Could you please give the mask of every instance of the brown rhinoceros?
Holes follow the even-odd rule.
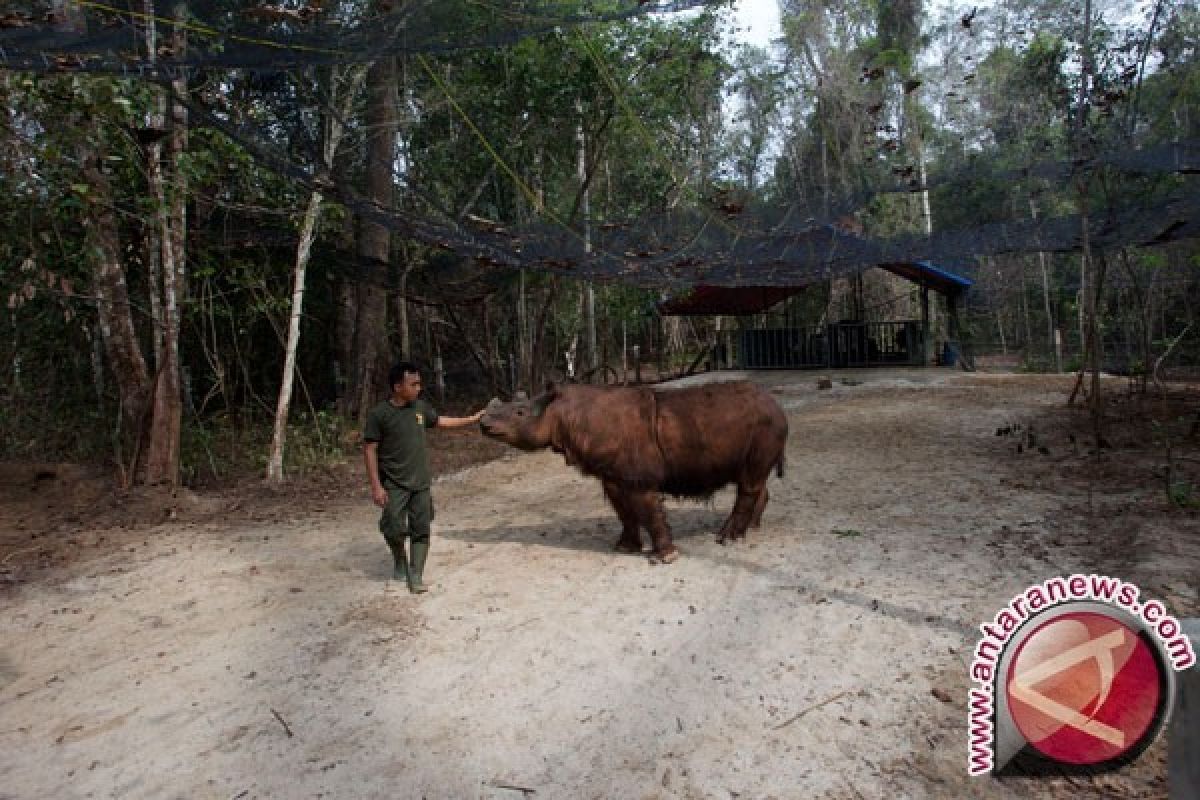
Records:
[[[788,426],[784,412],[766,390],[747,382],[726,382],[677,389],[619,388],[547,384],[545,392],[531,401],[520,397],[512,402],[491,401],[480,424],[484,434],[526,451],[549,447],[564,456],[567,463],[601,480],[607,497],[622,522],[623,530],[614,548],[626,552],[641,552],[640,526],[649,532],[657,557],[667,564],[678,558],[662,506],[661,492],[679,497],[706,497],[728,484],[737,485],[737,497],[732,512],[717,535],[718,541],[742,538],[750,525],[757,527],[768,499],[766,483],[772,468],[782,478]]]

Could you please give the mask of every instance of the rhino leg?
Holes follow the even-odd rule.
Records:
[[[744,537],[747,529],[751,523],[760,502],[765,506],[765,486],[752,487],[745,485],[739,485],[736,501],[730,515],[722,527],[717,536],[718,543],[724,544],[727,539],[737,540]]]
[[[670,564],[678,558],[678,551],[674,545],[666,518],[663,500],[657,491],[640,491],[628,496],[637,513],[640,522],[650,532],[655,554],[662,563]]]
[[[761,527],[761,518],[768,500],[768,489],[764,486],[759,494],[755,504],[750,527],[757,528]]]
[[[640,553],[642,548],[638,514],[619,485],[606,481],[603,484],[606,496],[622,523],[622,532],[614,547],[614,551],[628,553]]]

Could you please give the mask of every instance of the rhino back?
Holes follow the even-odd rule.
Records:
[[[657,487],[664,477],[662,458],[653,431],[654,398],[647,389],[627,388],[606,388],[572,385],[563,388],[561,396],[548,409],[556,415],[553,446],[562,452],[568,462],[587,474],[630,486]]]
[[[657,437],[665,465],[663,490],[673,495],[688,496],[707,494],[727,484],[742,481],[748,476],[764,477],[781,456],[787,433],[786,418],[776,402],[765,390],[745,381],[658,391],[657,396]]]

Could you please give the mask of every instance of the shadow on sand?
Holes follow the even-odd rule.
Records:
[[[762,530],[750,529],[747,540],[720,545],[715,542],[715,534],[729,513],[719,508],[700,507],[668,510],[668,518],[675,541],[682,544],[683,558],[702,558],[716,565],[737,568],[762,578],[781,591],[793,591],[810,596],[817,602],[833,600],[876,614],[880,614],[918,627],[938,629],[971,639],[977,632],[973,624],[946,615],[891,602],[882,597],[842,588],[822,580],[826,573],[818,564],[765,564],[744,555],[745,544],[764,541]],[[611,554],[620,532],[620,523],[615,517],[598,515],[570,519],[563,517],[532,525],[498,525],[486,528],[435,529],[435,536],[474,544],[517,543],[569,550]],[[649,538],[643,531],[643,548],[649,547]],[[641,559],[645,556],[629,555],[630,559]]]

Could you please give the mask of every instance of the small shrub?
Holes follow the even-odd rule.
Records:
[[[1178,507],[1187,509],[1200,507],[1200,496],[1197,495],[1196,488],[1190,481],[1182,480],[1172,482],[1168,487],[1167,491],[1168,497],[1173,504]]]
[[[205,419],[185,421],[181,437],[181,471],[184,484],[191,486],[264,475],[269,457],[273,431],[273,421],[268,418],[259,418],[249,421],[236,421],[222,414]],[[354,439],[347,433],[357,428],[355,423],[331,411],[322,410],[315,413],[295,414],[288,426],[284,449],[284,467],[286,475],[300,475],[312,470],[343,464],[347,461],[348,443]]]
[[[345,443],[350,438],[346,435],[357,427],[355,423],[332,411],[323,410],[300,415],[297,421],[288,426],[288,436],[285,446],[284,455],[285,473],[302,473],[314,468],[326,467],[345,463],[347,456]]]

